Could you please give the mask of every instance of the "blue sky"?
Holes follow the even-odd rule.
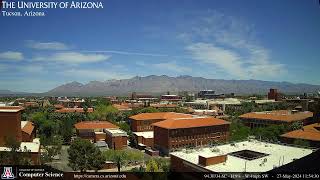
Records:
[[[64,83],[75,81],[86,83],[93,80],[100,80],[130,78],[134,76],[161,75],[165,74],[171,76],[187,75],[218,79],[254,79],[303,83],[320,84],[319,72],[320,42],[320,6],[318,0],[308,0],[304,1],[296,0],[283,1],[274,0],[262,1],[240,0],[236,1],[226,0],[200,0],[196,1],[184,0],[157,1],[153,0],[126,0],[118,1],[104,0],[104,9],[53,9],[45,10],[46,17],[6,17],[0,16],[0,31],[1,35],[0,44],[0,89],[7,89],[15,91],[38,92],[44,92]]]

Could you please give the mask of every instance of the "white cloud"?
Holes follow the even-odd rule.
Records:
[[[0,59],[5,60],[20,60],[24,59],[23,54],[21,52],[7,51],[8,52],[4,52],[0,53]]]
[[[179,65],[175,62],[165,62],[167,63],[163,63],[153,64],[152,66],[159,69],[166,71],[167,70],[174,72],[182,73],[186,72],[190,72],[191,70],[190,68]]]
[[[102,53],[120,54],[121,55],[131,55],[144,56],[159,57],[165,57],[170,55],[162,54],[150,53],[136,52],[120,51],[106,50],[102,50],[100,51],[82,51],[85,52]]]
[[[225,15],[216,11],[210,11],[197,17],[189,24],[192,28],[185,28],[186,31],[177,35],[178,39],[183,33],[183,37],[188,37],[189,41],[186,50],[191,54],[194,59],[203,63],[214,64],[213,68],[217,67],[223,69],[227,73],[237,78],[253,78],[266,79],[276,77],[287,72],[285,67],[283,64],[272,62],[270,56],[270,51],[266,48],[262,46],[257,42],[254,26],[241,20],[241,19]]]
[[[205,63],[213,64],[220,68],[224,69],[227,73],[234,75],[241,78],[245,77],[245,74],[242,69],[242,63],[240,60],[240,56],[236,53],[230,50],[228,50],[218,47],[213,44],[203,43],[196,43],[188,46],[187,48],[191,53],[194,59],[199,60]]]
[[[40,56],[33,58],[33,60],[38,61],[52,61],[64,63],[70,63],[74,64],[87,63],[99,62],[103,61],[108,60],[111,56],[103,54],[91,53],[87,53],[69,52],[63,52],[59,53],[55,53],[50,55]]]
[[[27,47],[39,50],[66,50],[70,49],[70,47],[63,43],[59,42],[39,42],[30,40],[25,42],[28,42],[26,43]]]

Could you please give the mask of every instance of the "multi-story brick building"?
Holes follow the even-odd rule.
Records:
[[[129,120],[131,128],[132,131],[135,132],[152,131],[153,129],[153,127],[151,125],[151,124],[168,119],[181,118],[189,118],[193,116],[189,114],[178,113],[170,112],[158,112],[156,113],[143,113],[139,114],[129,117]]]
[[[186,147],[195,147],[202,146],[219,141],[227,141],[229,134],[229,122],[211,117],[193,117],[189,118],[169,119],[152,124],[154,127],[154,147],[164,154],[169,154],[169,152]]]
[[[121,149],[127,146],[127,133],[119,129],[119,127],[107,121],[83,121],[78,123],[74,125],[76,129],[78,137],[89,140],[93,142],[105,141],[108,145],[109,148],[116,149]]]
[[[134,135],[134,139],[139,148],[144,149],[142,148],[149,147],[153,147],[153,128],[151,124],[168,119],[181,118],[189,118],[193,116],[189,114],[176,113],[172,112],[160,112],[156,113],[143,113],[129,117],[129,121],[131,129],[132,130]]]
[[[247,126],[252,128],[259,127],[263,127],[271,125],[276,125],[285,124],[289,125],[295,122],[301,122],[304,126],[313,122],[313,113],[308,111],[299,112],[295,110],[278,110],[276,111],[252,112],[248,113],[239,116],[242,122]]]
[[[320,147],[320,123],[315,123],[305,126],[304,126],[300,129],[288,132],[282,135],[281,136],[282,141],[283,141],[290,144],[294,143],[295,140],[301,140],[308,141],[310,146],[315,147]]]
[[[27,121],[21,121],[21,113],[23,110],[23,108],[18,106],[6,106],[4,107],[0,107],[0,124],[1,122],[0,131],[0,151],[10,151],[10,148],[7,147],[6,141],[12,138],[20,144],[20,148],[19,152],[26,153],[30,154],[31,158],[33,164],[40,164],[40,142],[38,138],[35,138],[35,128],[31,122]]]
[[[127,143],[128,137],[127,133],[120,129],[105,129],[106,135],[106,143],[107,143],[109,148],[112,149],[110,148],[117,150],[122,149],[127,147]]]
[[[276,101],[281,100],[281,98],[279,93],[277,89],[272,89],[272,87],[268,93],[268,99],[274,99]]]

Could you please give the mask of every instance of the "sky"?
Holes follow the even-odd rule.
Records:
[[[320,85],[319,71],[320,63],[320,6],[318,0],[270,0],[266,1],[246,0],[145,0],[104,0],[102,9],[52,9],[40,10],[46,13],[46,17],[11,17],[0,15],[0,89],[28,92],[44,92],[62,84],[74,81],[85,83],[92,81],[103,81],[113,79],[124,79],[136,76],[161,75],[175,76],[186,75],[215,79],[253,79],[271,81],[286,81],[296,83],[306,83]]]

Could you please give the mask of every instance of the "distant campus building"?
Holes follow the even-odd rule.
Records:
[[[35,128],[32,122],[26,121],[21,121],[21,111],[23,111],[23,108],[18,106],[2,106],[0,109],[0,124],[1,122],[0,131],[0,151],[11,151],[6,145],[6,138],[12,138],[19,143],[20,143],[20,147],[19,151],[22,153],[28,153],[31,157],[32,163],[36,165],[40,164],[40,140],[37,138],[35,138]]]
[[[277,101],[281,100],[280,94],[277,89],[273,89],[271,88],[268,93],[268,98],[269,100],[273,99],[273,100]]]
[[[271,125],[276,125],[285,124],[289,125],[295,122],[301,122],[304,126],[313,122],[313,113],[308,111],[298,112],[300,111],[292,110],[277,110],[275,111],[254,112],[247,113],[240,116],[239,116],[242,122],[247,126],[251,128],[260,127],[265,127]]]

